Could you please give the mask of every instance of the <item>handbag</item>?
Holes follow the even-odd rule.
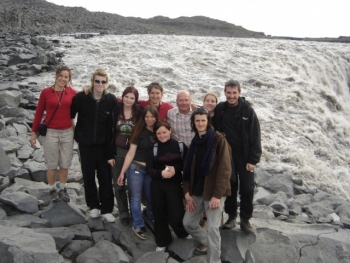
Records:
[[[47,128],[47,125],[45,123],[41,123],[38,128],[38,131],[41,136],[46,136],[48,126]]]
[[[38,130],[40,135],[42,136],[46,136],[47,131],[49,123],[50,123],[57,110],[60,105],[64,91],[65,90],[63,90],[60,97],[58,104],[48,123],[46,124],[45,125],[45,120],[39,125]]]

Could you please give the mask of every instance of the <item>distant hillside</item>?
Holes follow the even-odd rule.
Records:
[[[350,43],[350,37],[328,38],[304,38],[282,37],[275,37],[267,36],[261,32],[250,31],[242,27],[222,21],[201,16],[189,17],[180,17],[175,19],[171,19],[167,17],[159,16],[148,19],[129,17],[125,17],[115,14],[100,12],[91,12],[81,7],[67,7],[53,4],[43,0],[0,0],[0,32],[25,30],[24,31],[40,34],[90,32],[108,34],[164,34],[207,36],[254,38],[285,39],[311,41],[316,41],[339,42]]]
[[[115,14],[100,12],[90,12],[84,8],[78,7],[66,7],[57,5],[41,0],[0,0],[0,30],[6,31],[20,30],[18,29],[30,30],[45,34],[54,33],[96,32],[108,32],[112,34],[165,34],[188,35],[213,36],[238,37],[265,37],[264,33],[255,32],[247,30],[242,27],[233,25],[226,22],[199,16],[197,17],[181,17],[174,19],[159,16],[149,19],[145,19],[129,17],[125,17]]]

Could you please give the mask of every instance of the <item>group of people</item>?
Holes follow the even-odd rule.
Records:
[[[30,142],[35,145],[39,125],[45,112],[45,122],[49,128],[46,136],[40,136],[44,151],[50,195],[55,199],[60,198],[67,202],[71,201],[67,192],[67,176],[73,153],[73,139],[78,143],[83,177],[86,203],[89,208],[91,218],[101,217],[108,222],[116,222],[112,211],[116,197],[121,224],[128,226],[132,220],[132,229],[140,239],[146,239],[147,235],[141,208],[141,202],[144,194],[146,201],[146,210],[148,219],[154,221],[155,237],[158,251],[165,251],[172,241],[169,225],[178,238],[192,238],[201,244],[194,252],[195,256],[207,254],[207,262],[220,262],[221,246],[220,228],[223,210],[229,215],[222,229],[231,229],[235,227],[237,215],[237,190],[240,195],[240,227],[246,234],[254,231],[249,222],[253,212],[254,170],[261,157],[261,143],[259,122],[255,112],[249,103],[241,95],[241,87],[239,82],[232,80],[226,82],[224,91],[227,101],[218,103],[218,97],[212,92],[205,95],[202,106],[193,105],[189,91],[181,90],[177,93],[175,109],[171,104],[162,101],[163,89],[159,83],[151,83],[147,88],[149,100],[139,100],[138,90],[132,86],[125,88],[120,99],[108,92],[108,74],[102,69],[98,69],[92,74],[90,88],[78,93],[70,86],[72,77],[71,70],[66,66],[59,66],[56,71],[54,84],[41,92],[32,127]],[[207,230],[201,227],[200,220],[204,216],[207,221]],[[56,183],[56,174],[59,166],[59,182]],[[76,127],[74,121],[77,114]]]

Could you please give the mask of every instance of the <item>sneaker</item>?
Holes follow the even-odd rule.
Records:
[[[254,233],[254,228],[250,225],[249,220],[250,219],[242,218],[241,219],[240,226],[241,230],[247,234]]]
[[[108,222],[111,223],[115,222],[115,217],[110,213],[105,213],[107,214],[103,214],[100,216]]]
[[[129,218],[127,216],[126,218],[122,218],[121,221],[122,225],[124,226],[128,226],[130,222]]]
[[[194,238],[190,235],[188,235],[184,238],[188,239],[192,239]]]
[[[229,216],[228,220],[224,223],[226,224],[223,224],[222,229],[231,229],[235,228],[236,224],[236,218],[234,217]]]
[[[58,194],[56,188],[51,188],[49,192],[50,195],[52,200],[56,200],[58,198]]]
[[[61,189],[58,191],[58,195],[62,200],[66,202],[70,202],[70,198],[67,192],[67,188],[63,188],[65,189]]]
[[[206,255],[207,253],[207,246],[202,245],[202,246],[199,247],[195,249],[194,254],[194,255],[198,256],[202,255]]]
[[[165,252],[166,248],[167,247],[158,247],[157,245],[156,250],[158,252]]]
[[[136,230],[133,226],[132,228],[133,230],[138,237],[143,240],[147,239],[147,235],[146,234],[142,229],[143,228],[136,228]]]
[[[100,213],[99,215],[99,210],[97,209],[92,209],[90,212],[90,218],[95,218],[99,217]]]

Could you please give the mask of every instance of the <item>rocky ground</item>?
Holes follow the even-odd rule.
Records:
[[[148,224],[148,240],[142,241],[135,236],[130,226],[123,226],[118,219],[117,208],[113,212],[117,219],[116,223],[108,223],[99,219],[88,219],[88,208],[85,203],[79,159],[76,145],[73,160],[73,164],[69,170],[68,189],[72,201],[68,203],[61,201],[51,202],[47,185],[43,154],[40,141],[34,149],[29,143],[30,128],[38,96],[42,88],[35,83],[27,83],[25,77],[55,68],[61,61],[62,54],[54,50],[59,43],[24,34],[6,34],[0,41],[0,220],[0,262],[31,262],[35,263],[60,262],[160,262],[206,262],[206,256],[193,257],[193,252],[198,245],[192,240],[174,239],[166,253],[156,252],[152,223]],[[246,235],[237,227],[232,230],[222,230],[222,262],[291,262],[308,263],[313,262],[340,263],[350,262],[350,202],[322,191],[305,187],[300,179],[293,178],[292,174],[261,168],[257,169],[257,185],[254,203],[254,213],[251,223],[256,229],[254,234]]]

